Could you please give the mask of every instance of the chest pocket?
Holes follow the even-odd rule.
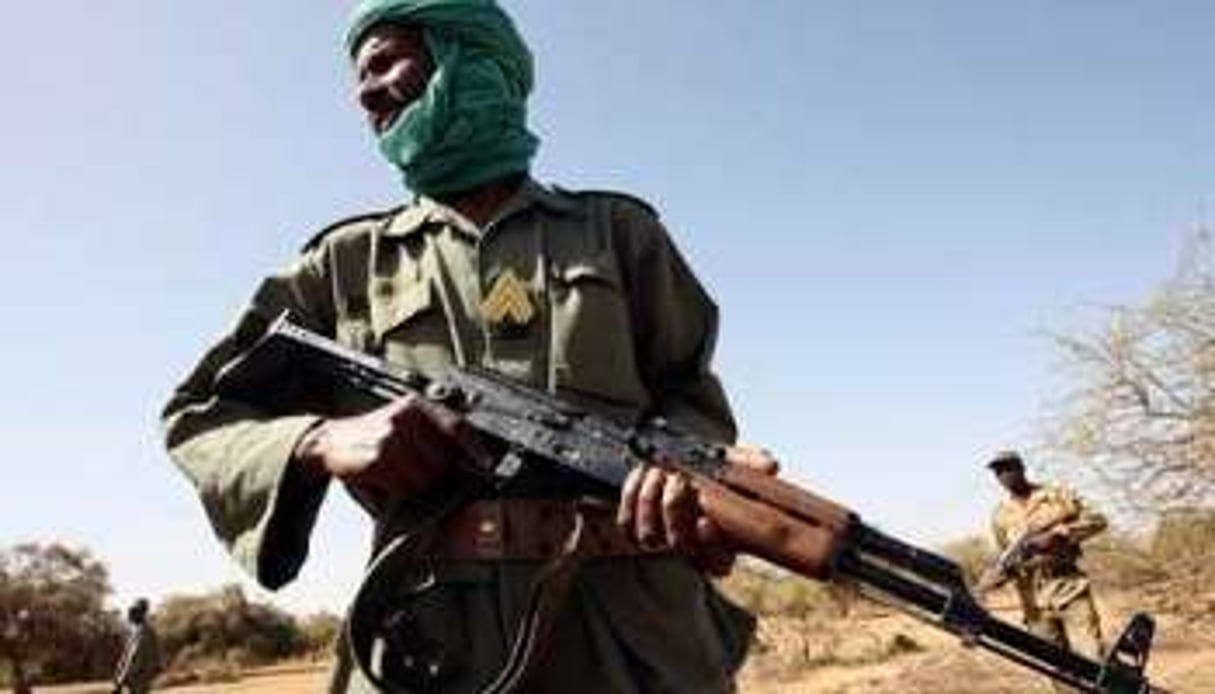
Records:
[[[429,277],[410,278],[407,282],[398,277],[391,280],[381,279],[373,283],[370,301],[370,311],[372,339],[388,362],[407,368],[432,373],[441,370],[452,363],[451,331],[433,282]]]
[[[552,267],[550,289],[552,377],[557,387],[581,392],[630,406],[643,407],[648,399],[639,379],[634,353],[634,341],[628,307],[614,253],[602,251],[590,257],[554,263]]]

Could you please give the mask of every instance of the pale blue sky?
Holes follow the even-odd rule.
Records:
[[[1052,351],[1040,330],[1073,324],[1079,305],[1133,299],[1171,271],[1182,235],[1214,191],[1215,7],[1206,2],[766,0],[762,3],[668,0],[506,0],[538,56],[533,126],[544,137],[536,175],[567,186],[623,188],[654,202],[723,309],[718,362],[747,437],[779,452],[790,476],[850,504],[879,525],[923,542],[936,542],[981,529],[996,492],[977,460],[995,447],[1032,442],[1035,420],[1057,388]],[[240,307],[261,274],[287,261],[314,230],[342,216],[397,202],[404,193],[377,155],[354,107],[338,39],[347,4],[258,0],[242,3],[187,3],[179,0],[13,3],[0,24],[0,196],[4,256],[0,305],[6,324],[0,409],[7,472],[0,488],[0,544],[53,537],[87,545],[110,563],[119,595],[202,589],[239,576],[209,532],[193,492],[161,452],[155,417],[169,389]],[[337,608],[357,577],[367,543],[366,526],[349,504],[332,494],[303,579],[276,599],[292,609]]]

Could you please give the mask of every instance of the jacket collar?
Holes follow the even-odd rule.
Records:
[[[403,238],[418,232],[430,224],[444,224],[473,237],[480,237],[482,230],[454,209],[434,199],[418,195],[412,204],[406,207],[394,216],[385,229],[384,236]],[[509,217],[538,206],[561,215],[580,216],[585,212],[573,196],[552,190],[527,177],[517,192],[507,199],[498,215],[490,224],[495,224]]]

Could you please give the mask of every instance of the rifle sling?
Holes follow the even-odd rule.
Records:
[[[491,683],[481,690],[480,694],[511,694],[528,691],[528,683],[545,659],[551,632],[569,593],[574,578],[584,559],[603,554],[597,551],[596,542],[588,540],[588,515],[602,510],[590,508],[597,502],[580,500],[566,506],[571,509],[572,525],[557,549],[538,570],[529,589],[524,613],[515,629],[506,661]],[[414,531],[400,536],[388,543],[371,564],[358,591],[347,624],[346,634],[355,663],[364,676],[382,691],[398,694],[411,694],[416,690],[384,679],[373,664],[379,625],[383,623],[381,611],[392,607],[378,598],[376,594],[386,592],[384,586],[393,584],[401,562],[424,564],[433,559],[437,544],[435,526],[441,525],[446,517],[460,514],[462,507],[448,512],[437,513]],[[427,578],[419,582],[419,590],[426,590]],[[424,685],[416,691],[431,691]],[[390,654],[393,658],[408,654]]]
[[[507,661],[493,682],[483,690],[482,694],[508,694],[527,691],[529,679],[534,676],[548,649],[549,638],[558,615],[567,598],[572,581],[585,556],[584,532],[586,525],[583,507],[575,506],[574,525],[558,553],[543,566],[532,583],[524,615],[517,629]]]

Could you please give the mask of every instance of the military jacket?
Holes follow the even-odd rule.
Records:
[[[735,432],[727,401],[710,365],[716,333],[717,311],[649,207],[624,195],[556,192],[528,180],[483,229],[441,203],[423,198],[404,208],[345,221],[323,232],[290,267],[266,279],[232,329],[206,355],[165,406],[164,425],[170,455],[197,488],[213,528],[238,561],[271,589],[293,579],[305,558],[311,529],[325,492],[324,483],[304,482],[289,461],[298,439],[318,418],[359,408],[357,404],[298,405],[274,412],[216,394],[215,380],[285,309],[301,325],[399,365],[434,375],[453,364],[484,366],[623,418],[658,414],[716,440],[731,441]],[[725,692],[745,650],[752,618],[724,602],[706,579],[681,557],[668,556],[604,559],[582,566],[553,637],[556,652],[543,689],[561,692],[576,682],[582,692]],[[499,562],[447,566],[440,569],[442,587],[431,614],[421,617],[466,660],[452,692],[483,682],[502,659],[536,566]],[[360,495],[357,499],[380,526],[389,502]],[[334,691],[362,691],[358,675],[337,680]],[[267,373],[266,390],[275,388],[274,375]]]
[[[1076,562],[1080,555],[1080,544],[1106,528],[1106,518],[1085,505],[1073,491],[1061,486],[1037,486],[1025,500],[1009,498],[1001,502],[992,517],[993,534],[998,548],[1002,550],[1024,535],[1048,528],[1054,528],[1064,533],[1066,541],[1057,545],[1055,551],[1030,559],[1015,575],[1015,585],[1025,614],[1032,619],[1044,610],[1059,610],[1090,589],[1089,580]]]

